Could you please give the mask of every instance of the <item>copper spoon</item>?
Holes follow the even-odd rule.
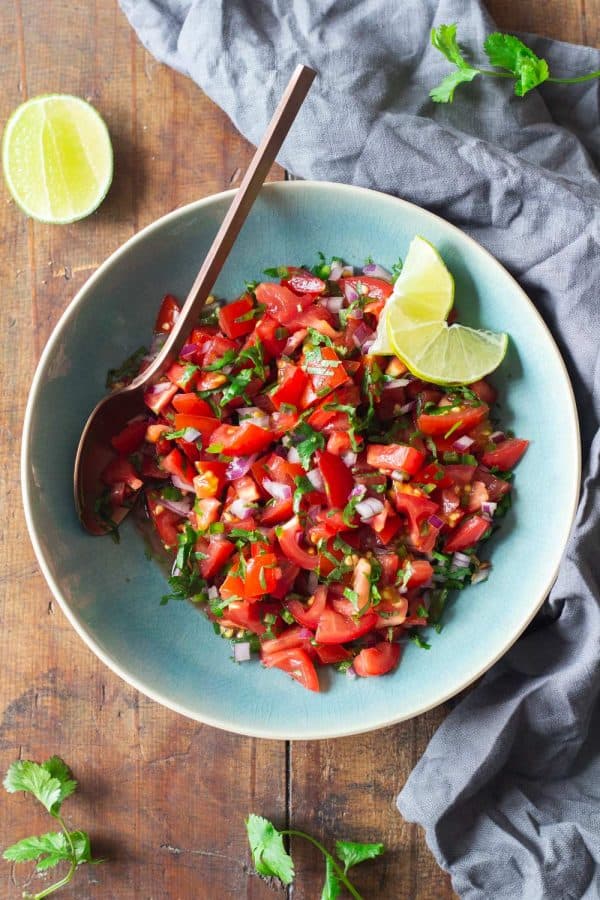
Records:
[[[74,471],[74,493],[76,510],[84,527],[93,535],[106,534],[109,528],[95,508],[102,491],[100,476],[105,466],[115,455],[109,440],[121,430],[129,420],[144,410],[143,391],[157,381],[177,356],[207,299],[292,124],[310,88],[316,72],[307,66],[299,65],[294,72],[277,107],[264,136],[256,151],[237,193],[208,252],[180,313],[163,347],[150,366],[125,387],[114,392],[101,400],[91,413],[83,430],[77,450]],[[130,511],[123,507],[112,513],[112,521],[117,525]]]

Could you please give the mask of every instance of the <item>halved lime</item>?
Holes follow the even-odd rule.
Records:
[[[5,179],[14,199],[26,214],[41,221],[58,224],[69,223],[85,217],[94,211],[105,197],[111,184],[113,171],[113,152],[107,127],[97,111],[83,99],[69,95],[54,94],[32,98],[17,108],[11,116],[4,131],[2,161]]]
[[[393,292],[380,315],[375,341],[369,352],[373,354],[391,355],[395,352],[389,340],[386,322],[391,309],[397,307],[401,308],[406,315],[417,321],[432,321],[445,319],[452,307],[454,296],[454,280],[435,247],[424,238],[417,236],[410,243],[401,273],[395,283]]]
[[[450,326],[444,321],[420,321],[405,315],[399,304],[392,304],[387,319],[388,336],[394,352],[406,365],[413,374],[426,381],[441,385],[470,384],[486,376],[500,365],[507,351],[508,338],[506,334],[474,329],[456,324]]]

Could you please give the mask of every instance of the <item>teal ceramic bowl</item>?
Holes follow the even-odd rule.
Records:
[[[263,669],[257,661],[234,664],[229,644],[214,635],[211,624],[189,604],[158,605],[166,586],[163,572],[145,556],[143,542],[131,520],[123,524],[121,545],[83,533],[73,507],[72,476],[75,447],[88,414],[104,392],[105,372],[148,339],[161,296],[168,291],[184,298],[232,198],[232,190],[172,212],[136,235],[101,265],[65,311],[45,349],[34,378],[25,419],[22,456],[23,496],[29,531],[42,570],[65,615],[89,647],[123,679],[153,699],[189,717],[230,731],[267,738],[304,739],[330,738],[380,728],[425,712],[465,688],[503,655],[535,615],[553,582],[574,514],[579,485],[579,438],[573,394],[563,362],[543,320],[511,276],[481,246],[441,219],[404,201],[364,189],[328,183],[290,182],[265,186],[215,287],[219,296],[235,298],[246,280],[259,277],[265,267],[291,261],[310,261],[320,249],[361,265],[368,255],[388,266],[405,253],[412,237],[419,233],[437,246],[455,276],[457,305],[462,323],[511,333],[510,352],[494,380],[500,391],[503,423],[532,443],[518,470],[513,508],[489,546],[494,569],[489,580],[462,592],[450,606],[442,634],[432,634],[429,652],[408,644],[397,672],[384,677],[352,680],[335,673],[325,677],[321,694],[307,692],[281,672]],[[541,516],[540,495],[551,486],[553,499]],[[561,409],[561,429],[556,428],[555,409]]]

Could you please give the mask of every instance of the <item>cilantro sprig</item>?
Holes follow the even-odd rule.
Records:
[[[472,81],[478,76],[486,76],[510,79],[514,84],[514,93],[521,98],[530,91],[545,82],[560,84],[574,84],[600,78],[600,71],[595,71],[574,77],[555,77],[550,74],[549,66],[546,60],[537,56],[534,51],[514,35],[496,32],[486,38],[483,48],[489,62],[494,69],[481,68],[468,62],[457,40],[457,24],[443,24],[431,31],[431,44],[444,55],[455,67],[437,86],[430,91],[430,97],[437,103],[449,103],[453,101],[456,88],[461,84]]]
[[[36,894],[23,893],[23,897],[32,900],[41,900],[70,883],[78,867],[83,864],[103,862],[92,858],[89,835],[83,831],[69,831],[61,814],[62,803],[77,789],[77,784],[65,762],[56,755],[40,764],[30,760],[19,760],[11,764],[3,783],[9,793],[24,791],[34,796],[60,825],[61,830],[24,838],[6,849],[3,854],[4,859],[16,862],[36,861],[38,872],[55,866],[64,861],[69,863],[69,869],[63,878]]]
[[[335,900],[339,895],[343,886],[355,900],[363,900],[361,895],[348,877],[348,872],[352,867],[370,859],[376,858],[385,852],[383,843],[363,843],[337,840],[335,847],[335,856],[331,853],[317,840],[305,832],[293,829],[278,830],[269,820],[251,813],[245,823],[255,868],[260,875],[277,878],[285,885],[291,884],[295,876],[294,860],[286,850],[283,841],[284,836],[297,837],[309,842],[323,854],[325,861],[325,878],[320,900]]]

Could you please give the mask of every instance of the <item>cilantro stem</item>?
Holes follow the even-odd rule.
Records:
[[[69,831],[61,815],[56,813],[54,818],[58,821],[65,836],[71,852],[71,857],[70,868],[64,877],[59,881],[51,885],[42,891],[34,895],[28,895],[33,897],[33,900],[40,900],[59,890],[68,884],[72,879],[77,867],[77,860],[75,848]]]
[[[338,864],[335,859],[320,842],[308,834],[298,830],[290,829],[280,831],[282,835],[302,838],[313,844],[330,862],[338,878],[355,900],[365,900],[350,881],[342,868]]]
[[[548,77],[548,82],[560,84],[572,84],[581,83],[590,80],[600,78],[600,71],[595,71],[584,75],[573,77]]]

